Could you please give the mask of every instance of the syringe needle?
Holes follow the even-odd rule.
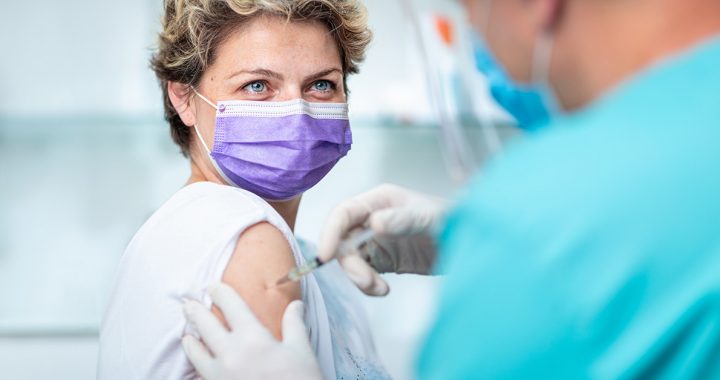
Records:
[[[292,281],[296,281],[317,268],[325,264],[317,256],[315,259],[303,265],[294,268],[276,282],[275,287],[279,286]],[[339,256],[347,255],[373,238],[376,234],[371,230],[365,230],[354,236],[347,241],[343,242],[339,248]]]
[[[296,281],[324,264],[319,258],[315,258],[315,259],[303,265],[294,268],[288,272],[288,274],[279,279],[276,283],[276,287],[285,283],[292,281]]]
[[[285,275],[276,282],[275,287],[277,287],[289,282],[291,282],[291,280],[288,275]]]

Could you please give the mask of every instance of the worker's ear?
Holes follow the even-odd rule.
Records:
[[[542,31],[553,31],[557,26],[562,15],[563,10],[565,6],[566,0],[537,0],[537,7],[538,23]]]
[[[192,97],[192,92],[189,85],[171,81],[168,81],[167,86],[167,91],[169,99],[171,103],[185,125],[191,127],[195,125],[196,121],[196,115],[194,102],[191,101]]]

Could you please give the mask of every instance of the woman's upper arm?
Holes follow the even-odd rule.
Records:
[[[264,326],[268,328],[277,339],[281,339],[281,323],[283,314],[286,307],[291,301],[300,298],[300,292],[299,283],[291,283],[278,287],[274,286],[275,282],[295,266],[293,253],[288,242],[282,233],[274,226],[265,221],[250,227],[242,233],[238,240],[234,251],[223,274],[222,281],[234,288],[245,301]],[[214,306],[212,311],[217,315],[222,317],[221,312]]]

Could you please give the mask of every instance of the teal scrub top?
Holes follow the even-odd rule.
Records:
[[[617,87],[585,110],[556,120],[551,125],[518,141],[478,176],[450,217],[442,234],[440,271],[447,274],[441,287],[438,311],[420,354],[417,370],[420,379],[527,379],[720,378],[720,38],[714,38],[655,65]]]

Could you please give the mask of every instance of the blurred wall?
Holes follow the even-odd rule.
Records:
[[[37,117],[48,116],[56,117],[98,115],[112,115],[120,117],[136,117],[140,115],[157,114],[159,106],[156,82],[147,62],[154,35],[159,26],[158,16],[162,1],[138,0],[112,1],[108,0],[24,1],[3,0],[0,15],[0,38],[5,57],[0,62],[0,115],[7,116]]]
[[[3,378],[34,379],[93,379],[98,327],[110,291],[116,263],[129,239],[147,217],[187,179],[188,165],[172,144],[162,116],[160,93],[147,63],[159,23],[161,0],[80,0],[27,2],[3,0],[0,16],[0,45],[5,53],[0,65],[0,171],[4,178],[0,193],[0,347],[0,369]],[[297,227],[298,235],[315,241],[328,211],[336,202],[384,182],[393,182],[438,195],[451,196],[455,189],[446,173],[439,147],[440,136],[435,128],[415,125],[411,121],[430,122],[433,114],[426,93],[422,68],[411,31],[397,2],[385,0],[367,0],[371,25],[376,35],[360,75],[350,80],[352,121],[356,140],[352,151],[322,183],[305,195]],[[391,373],[400,380],[411,376],[412,359],[424,327],[432,316],[433,297],[437,280],[410,276],[389,276],[393,293],[384,299],[365,299],[378,347]],[[422,9],[439,8],[458,17],[457,3],[440,0],[416,1]]]

